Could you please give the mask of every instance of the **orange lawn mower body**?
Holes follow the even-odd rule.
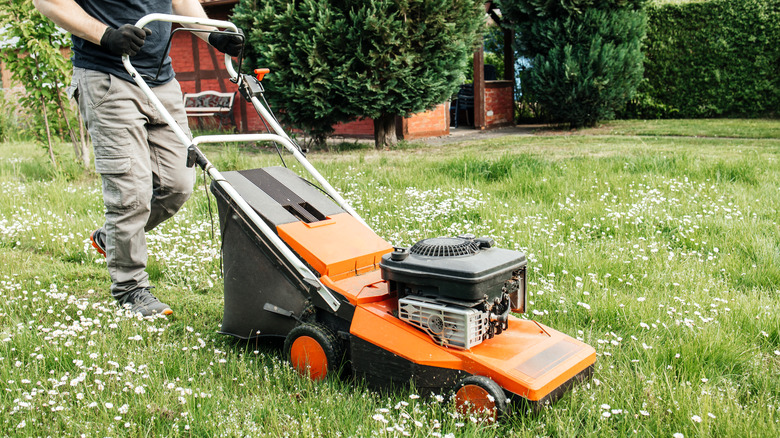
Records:
[[[554,400],[576,380],[590,376],[595,360],[594,348],[542,324],[512,315],[526,312],[526,254],[496,247],[492,238],[468,235],[425,239],[408,248],[396,248],[377,235],[309,162],[298,145],[285,132],[264,100],[261,80],[269,71],[259,68],[255,76],[238,72],[227,54],[224,65],[242,97],[252,104],[268,128],[269,133],[201,136],[191,139],[178,125],[125,56],[122,63],[188,151],[187,166],[200,166],[212,179],[211,190],[217,199],[222,242],[224,286],[224,314],[221,332],[243,339],[283,337],[286,357],[297,370],[317,381],[346,369],[375,386],[414,385],[418,390],[453,394],[458,407],[500,415],[510,410],[509,399],[521,399],[537,405]],[[203,143],[271,142],[286,149],[314,181],[310,182],[283,166],[220,173],[197,147]],[[212,26],[241,35],[234,24],[217,20],[152,13],[135,23],[139,28],[155,20],[196,26],[178,29],[203,33],[202,26]]]
[[[526,259],[523,253],[495,248],[491,239],[468,236],[428,239],[411,248],[395,248],[295,174],[281,166],[222,173],[293,252],[299,256],[340,303],[338,311],[332,311],[308,288],[285,276],[293,270],[277,268],[283,261],[269,256],[260,236],[231,204],[231,200],[215,183],[211,187],[218,200],[222,230],[225,273],[225,312],[221,332],[245,339],[272,336],[286,337],[285,354],[296,369],[316,380],[338,371],[344,360],[353,374],[363,377],[372,386],[399,386],[411,383],[420,391],[438,393],[455,392],[455,401],[473,408],[483,406],[486,399],[494,412],[503,414],[510,405],[495,406],[495,399],[519,398],[537,406],[555,399],[574,382],[590,375],[595,358],[594,348],[542,324],[513,316],[509,311],[525,311]],[[419,246],[429,253],[420,254]]]

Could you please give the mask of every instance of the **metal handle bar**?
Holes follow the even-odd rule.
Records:
[[[189,136],[184,132],[145,81],[132,65],[128,55],[123,55],[122,61],[126,69],[136,83],[152,103],[183,145],[206,143],[211,142],[264,141],[276,141],[284,145],[296,159],[315,179],[332,198],[346,211],[364,225],[370,229],[368,225],[362,218],[350,205],[305,158],[273,116],[255,97],[251,97],[251,102],[260,115],[266,120],[277,135],[269,137],[245,135],[203,136],[190,140]],[[163,21],[188,25],[195,24],[226,29],[238,33],[238,29],[233,23],[226,21],[166,14],[155,13],[144,16],[136,23],[136,27],[142,27],[153,21]],[[238,74],[232,65],[230,56],[226,54],[225,59],[226,68],[232,79],[237,82],[240,78]]]
[[[136,27],[142,28],[147,24],[153,21],[162,21],[174,23],[192,25],[192,24],[216,27],[226,29],[238,34],[238,28],[232,23],[227,21],[177,15],[155,13],[144,16],[136,23]],[[232,80],[238,80],[238,74],[232,65],[230,55],[225,54],[225,66]],[[127,56],[123,56],[123,63],[126,58],[129,59]]]

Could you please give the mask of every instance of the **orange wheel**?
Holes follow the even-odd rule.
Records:
[[[307,323],[296,327],[289,333],[285,341],[285,349],[287,357],[291,364],[301,375],[306,376],[315,381],[323,380],[331,373],[337,370],[341,356],[341,346],[336,337],[328,328],[318,324]]]
[[[483,415],[495,419],[505,414],[508,408],[507,402],[507,398],[503,390],[495,381],[483,376],[468,376],[459,382],[455,389],[454,399],[457,410],[464,415]]]
[[[307,336],[301,336],[293,341],[290,352],[290,360],[294,368],[303,375],[306,375],[313,380],[318,381],[324,379],[328,371],[328,360],[322,347],[314,338]]]

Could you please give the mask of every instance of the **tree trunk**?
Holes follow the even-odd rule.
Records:
[[[56,167],[57,164],[55,158],[53,151],[52,139],[50,129],[46,107],[45,99],[41,96],[41,102],[44,119],[44,122],[47,139],[48,150],[49,154],[52,164]]]
[[[396,126],[396,116],[393,114],[383,114],[378,118],[374,119],[374,128],[375,148],[379,150],[382,149],[387,150],[397,145]]]
[[[63,103],[59,86],[55,85],[55,92],[57,97],[57,101],[60,112],[65,121],[68,133],[72,143],[74,150],[75,157],[78,162],[83,163],[84,161],[82,154],[83,150],[70,123],[67,112]]]

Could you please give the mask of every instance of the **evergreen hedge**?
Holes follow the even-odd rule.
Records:
[[[646,56],[644,80],[635,99],[629,103],[622,117],[657,118],[687,118],[733,116],[744,117],[777,116],[780,111],[780,0],[712,0],[704,2],[653,5],[648,8],[649,28],[644,50]]]

